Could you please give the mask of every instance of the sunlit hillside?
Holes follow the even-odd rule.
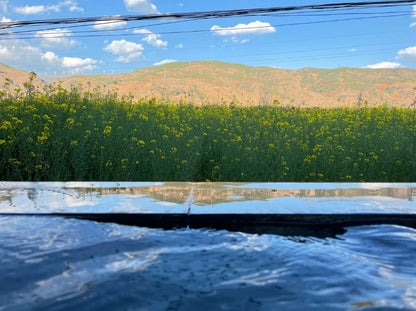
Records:
[[[416,93],[413,89],[416,85],[416,70],[403,68],[397,69],[363,69],[353,68],[325,69],[307,68],[299,70],[288,70],[266,67],[255,67],[212,61],[202,61],[200,62],[176,62],[157,67],[149,67],[123,74],[113,75],[76,76],[59,79],[56,83],[68,88],[72,85],[82,85],[84,89],[90,91],[98,86],[104,91],[109,90],[116,91],[121,95],[131,94],[139,98],[145,97],[149,98],[154,97],[172,101],[183,101],[198,104],[216,104],[224,102],[235,102],[248,105],[252,104],[256,105],[277,102],[284,106],[309,107],[331,107],[364,105],[365,103],[374,104],[387,103],[392,105],[409,106],[416,100]]]
[[[25,83],[29,82],[31,75],[29,72],[11,67],[4,64],[0,63],[0,91],[2,91],[11,94],[16,92],[16,90],[25,90]],[[38,89],[42,89],[47,83],[38,77],[33,77],[33,81],[31,81],[31,85]]]
[[[368,105],[386,104],[404,107],[412,107],[416,99],[416,70],[404,68],[390,69],[373,69],[351,68],[326,69],[306,68],[298,70],[289,70],[267,67],[256,67],[212,61],[201,61],[197,62],[178,62],[139,69],[128,73],[113,75],[83,75],[64,77],[56,80],[51,84],[69,89],[74,86],[87,93],[98,89],[100,93],[116,92],[120,95],[133,95],[136,99],[145,98],[155,98],[163,101],[184,102],[199,105],[219,104],[232,102],[244,105],[260,105],[273,103],[283,106],[308,107],[352,107]],[[24,89],[24,83],[30,78],[30,73],[0,64],[0,89],[11,94],[17,88]],[[36,77],[33,83],[41,92],[46,84],[42,79]]]

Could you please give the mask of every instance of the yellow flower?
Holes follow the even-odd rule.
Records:
[[[10,121],[3,121],[1,126],[0,129],[5,129],[3,130],[12,129],[12,125]]]
[[[72,118],[68,118],[66,121],[66,123],[65,127],[70,128],[72,128],[75,122],[76,121]]]
[[[106,126],[104,130],[103,129],[103,134],[107,136],[111,134],[112,127],[110,126]]]

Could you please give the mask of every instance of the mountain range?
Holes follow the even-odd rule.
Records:
[[[121,95],[131,95],[137,98],[155,98],[167,101],[188,102],[198,105],[229,103],[233,102],[243,105],[258,105],[274,103],[285,106],[308,107],[333,107],[384,104],[413,107],[416,100],[416,69],[401,68],[389,69],[348,68],[326,69],[308,68],[293,70],[265,67],[256,67],[212,61],[199,61],[195,62],[176,62],[163,65],[138,69],[128,73],[107,75],[82,75],[63,77],[51,82],[55,86],[59,85],[68,89],[72,86],[80,87],[84,91],[98,90],[102,92],[114,91]],[[0,64],[0,89],[5,89],[2,83],[7,77],[10,82],[8,88],[23,87],[23,83],[27,81],[30,73]],[[48,83],[37,77],[33,82],[40,90]]]

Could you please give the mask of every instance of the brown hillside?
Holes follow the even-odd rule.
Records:
[[[157,98],[170,101],[182,101],[197,104],[208,104],[236,102],[247,105],[259,105],[276,101],[285,106],[316,107],[331,107],[363,105],[366,101],[370,104],[380,104],[384,103],[409,107],[416,101],[416,70],[404,68],[394,69],[368,69],[350,68],[324,69],[306,68],[298,70],[288,70],[266,67],[255,67],[211,61],[201,61],[199,62],[176,62],[157,67],[142,68],[129,73],[114,75],[84,75],[67,77],[56,80],[53,84],[68,88],[81,85],[84,91],[92,91],[97,88],[102,92],[115,91],[122,95],[132,95],[137,98]],[[18,81],[13,72],[9,73],[0,67],[1,76],[9,75],[10,80]],[[26,72],[26,81],[28,76]]]
[[[58,80],[62,86],[67,87],[81,83],[86,88],[92,89],[98,86],[103,89],[116,91],[122,95],[131,94],[138,98],[147,97],[154,97],[174,101],[183,101],[198,104],[209,104],[235,101],[244,104],[252,104],[257,105],[267,103],[277,100],[283,105],[311,107],[315,106],[326,107],[353,106],[367,102],[371,104],[381,104],[385,103],[404,106],[409,106],[416,100],[416,93],[413,89],[416,85],[416,70],[403,68],[397,69],[361,69],[355,68],[321,69],[307,68],[299,70],[287,70],[264,67],[255,67],[211,61],[200,62],[180,62],[167,64],[163,66],[144,68],[126,74],[114,75],[76,76]]]
[[[0,91],[4,91],[11,94],[15,92],[15,88],[16,89],[24,90],[24,83],[29,81],[30,76],[29,72],[13,68],[4,64],[0,63]],[[46,84],[42,79],[37,77],[32,81],[35,88],[41,91]]]

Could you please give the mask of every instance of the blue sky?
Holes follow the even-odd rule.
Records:
[[[84,74],[107,74],[129,72],[136,69],[176,61],[216,60],[253,66],[266,66],[290,69],[309,67],[326,68],[349,67],[391,68],[400,67],[416,68],[416,9],[411,5],[401,7],[322,11],[298,11],[289,13],[196,20],[162,20],[103,23],[98,22],[68,27],[73,25],[49,25],[14,28],[0,30],[0,62],[17,68],[35,72],[41,76]],[[18,21],[81,17],[99,17],[187,12],[332,3],[342,1],[298,0],[268,0],[258,1],[250,0],[55,0],[0,0],[0,20],[3,24],[12,21]]]

